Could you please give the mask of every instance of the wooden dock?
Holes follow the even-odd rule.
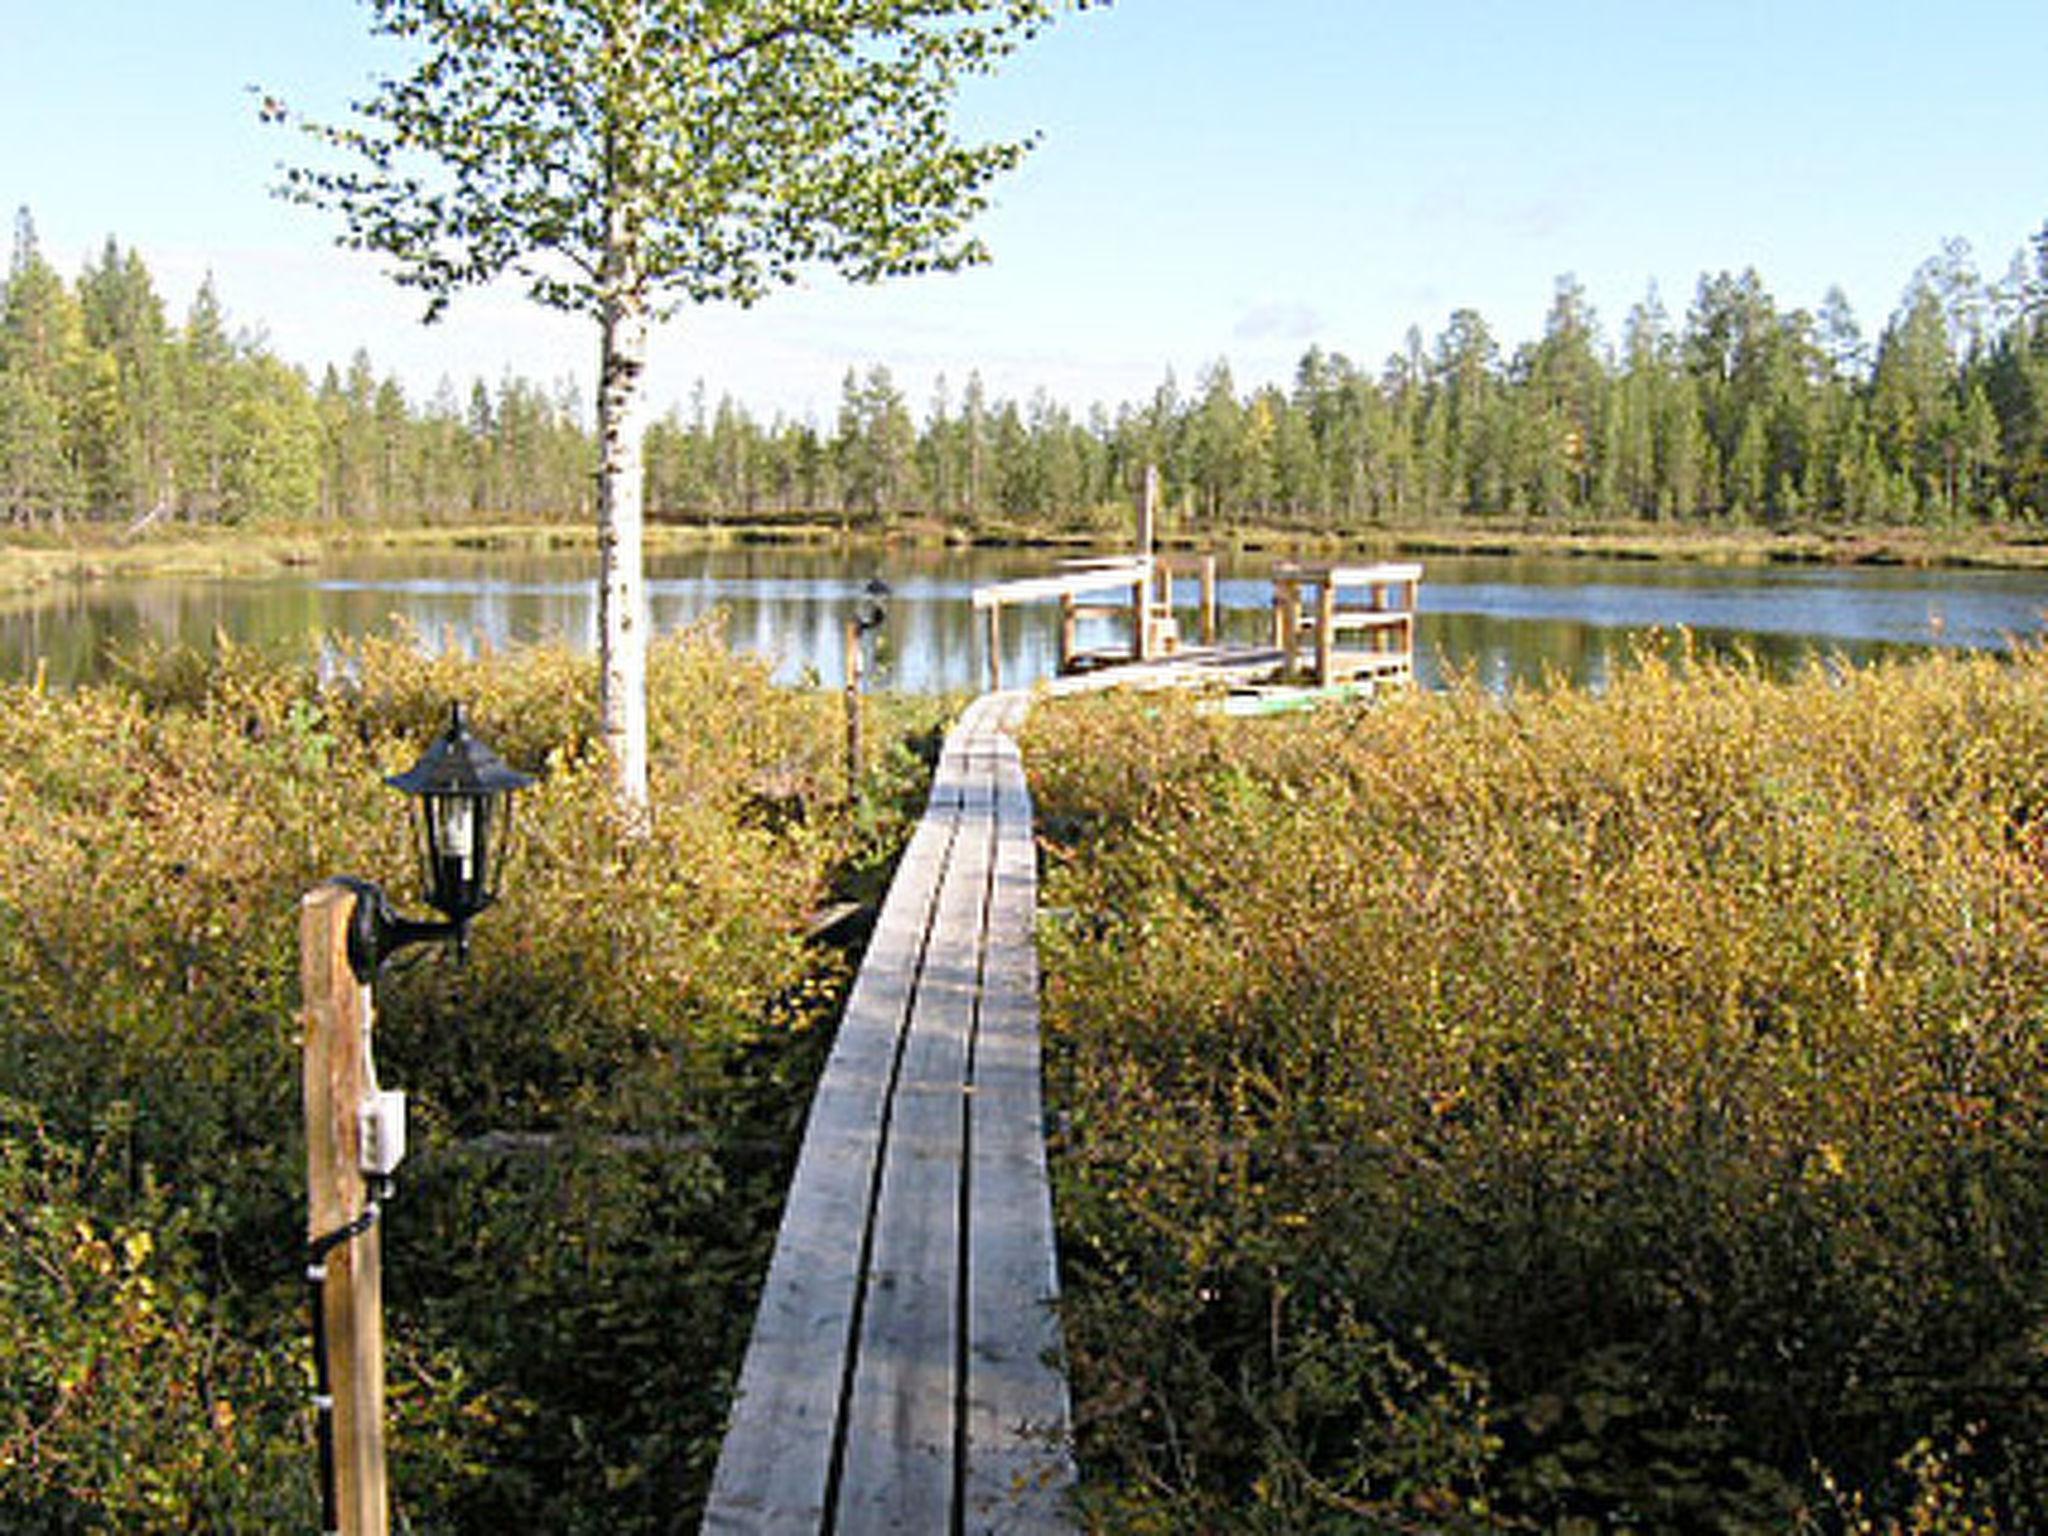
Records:
[[[1035,940],[1036,877],[1031,805],[1011,730],[1027,708],[1023,694],[989,693],[970,705],[943,748],[927,811],[899,864],[816,1095],[703,1524],[706,1533],[1065,1532],[1071,1471],[1068,1394],[1057,1364],[1056,1265],[1042,1126]]]
[[[1423,570],[1419,564],[1289,560],[1274,565],[1270,644],[1262,647],[1219,646],[1215,557],[1142,554],[1072,562],[1055,574],[994,583],[974,589],[973,606],[987,617],[985,641],[991,689],[1001,688],[1002,613],[1009,607],[1056,600],[1061,610],[1054,678],[1048,686],[1054,693],[1115,687],[1204,687],[1241,690],[1272,686],[1298,692],[1303,684],[1326,690],[1412,683],[1416,615]],[[1077,620],[1083,617],[1109,617],[1127,624],[1128,644],[1085,652],[1077,644]],[[1175,576],[1199,580],[1198,644],[1184,644],[1176,615]],[[1118,597],[1115,603],[1084,603],[1081,599],[1106,592]]]

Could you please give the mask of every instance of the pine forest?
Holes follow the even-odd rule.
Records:
[[[1511,347],[1476,311],[1457,309],[1432,340],[1417,327],[1376,369],[1317,345],[1300,358],[1290,385],[1241,389],[1221,359],[1184,387],[1169,374],[1148,400],[1076,410],[1039,389],[1025,400],[991,398],[978,376],[934,382],[921,410],[884,366],[848,369],[834,421],[759,419],[743,402],[699,390],[654,423],[645,445],[649,506],[671,520],[932,518],[956,526],[1075,531],[1119,521],[1134,468],[1158,463],[1181,526],[1193,532],[1253,524],[1336,533],[1502,518],[1770,526],[2027,524],[2048,515],[2048,223],[1996,280],[1985,278],[1966,244],[1950,241],[1913,273],[1893,314],[1870,335],[1837,287],[1813,310],[1782,305],[1755,269],[1702,275],[1681,314],[1651,289],[1611,331],[1574,277],[1558,278],[1540,337]],[[45,258],[23,210],[0,303],[0,517],[15,528],[167,518],[191,523],[456,521],[479,518],[572,519],[590,510],[592,448],[586,404],[573,382],[443,382],[427,400],[378,372],[367,350],[318,376],[274,354],[259,331],[235,330],[210,281],[174,324],[142,256],[114,240],[70,282]]]

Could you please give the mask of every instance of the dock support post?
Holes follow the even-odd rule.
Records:
[[[1200,562],[1200,606],[1201,642],[1204,647],[1214,647],[1218,642],[1216,560],[1214,554],[1204,554]]]
[[[1142,477],[1137,511],[1138,557],[1148,567],[1138,580],[1133,593],[1133,659],[1140,662],[1150,660],[1155,653],[1150,564],[1155,552],[1159,490],[1159,473],[1156,464],[1147,464]]]
[[[1318,687],[1325,688],[1332,686],[1334,674],[1334,636],[1336,613],[1336,584],[1333,578],[1326,575],[1320,586],[1316,630],[1316,679]]]
[[[1160,487],[1159,471],[1156,464],[1147,464],[1143,475],[1138,512],[1138,553],[1141,558],[1154,555],[1157,533],[1157,516]]]
[[[1298,585],[1290,576],[1275,576],[1274,588],[1273,642],[1280,654],[1279,675],[1281,682],[1292,680],[1296,670],[1296,651],[1299,640],[1300,603]]]
[[[380,1238],[362,1169],[360,1109],[376,1086],[369,1053],[373,1014],[371,988],[357,979],[349,961],[348,938],[358,894],[344,885],[328,883],[306,894],[301,907],[303,1082],[309,1173],[309,1278],[319,1286],[319,1332],[324,1340],[327,1412],[331,1414],[331,1437],[323,1449],[331,1461],[329,1526],[344,1536],[389,1536],[383,1424],[384,1389]]]

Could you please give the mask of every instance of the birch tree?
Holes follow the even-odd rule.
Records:
[[[298,125],[314,138],[316,162],[285,170],[282,194],[340,217],[340,244],[385,256],[397,282],[422,292],[432,321],[461,289],[516,279],[538,303],[590,316],[600,331],[598,437],[602,734],[626,809],[645,815],[647,784],[641,446],[648,328],[687,306],[717,302],[750,305],[813,266],[859,281],[963,267],[987,257],[969,229],[994,179],[1020,162],[1029,140],[970,142],[957,132],[952,111],[962,82],[988,72],[1050,22],[1059,0],[368,0],[372,31],[403,45],[411,67],[380,82],[339,125],[312,121],[266,96],[264,116]]]

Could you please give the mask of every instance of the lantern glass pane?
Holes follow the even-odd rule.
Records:
[[[464,795],[434,796],[430,802],[438,814],[439,827],[436,842],[443,858],[450,860],[458,872],[457,877],[465,887],[474,878],[477,820],[471,800]]]
[[[502,887],[502,875],[508,852],[512,842],[515,802],[513,794],[506,792],[491,796],[484,806],[489,840],[489,863],[486,899],[493,899]]]
[[[429,848],[427,879],[429,902],[451,918],[465,918],[482,910],[490,902],[490,871],[488,862],[492,795],[427,795],[422,802]]]

